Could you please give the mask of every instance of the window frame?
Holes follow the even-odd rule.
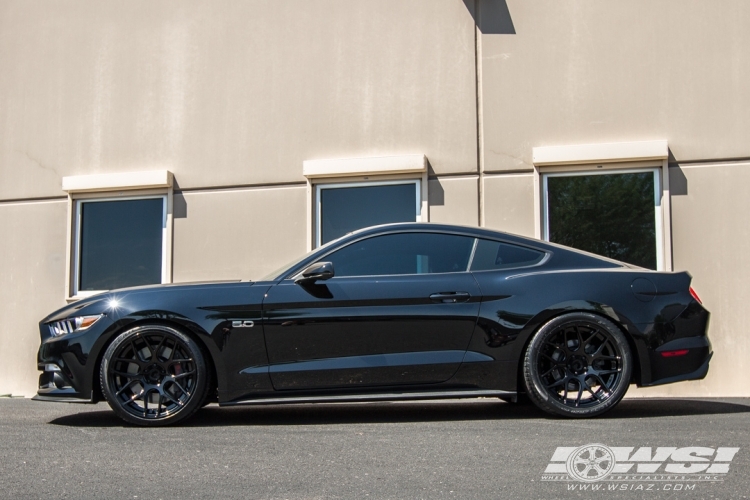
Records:
[[[350,179],[343,181],[326,180],[320,183],[313,184],[314,189],[313,200],[314,207],[313,212],[313,235],[312,248],[318,248],[322,246],[321,239],[322,232],[321,225],[322,224],[321,217],[322,211],[321,202],[321,191],[324,189],[335,189],[397,185],[414,184],[415,190],[415,217],[414,222],[421,222],[424,218],[423,213],[425,212],[426,196],[425,192],[426,184],[423,179],[411,176],[398,178],[370,180],[366,178],[354,181]]]
[[[169,239],[168,222],[169,192],[121,196],[78,196],[72,199],[74,214],[72,225],[72,246],[70,288],[71,297],[84,298],[104,292],[109,290],[79,290],[80,282],[82,224],[81,226],[82,208],[83,203],[95,203],[117,201],[127,201],[151,199],[162,199],[162,227],[161,244],[162,248],[161,267],[161,284],[168,283],[171,275],[169,267],[168,251]]]
[[[541,168],[537,171],[540,178],[540,233],[538,237],[545,241],[549,241],[549,209],[548,198],[549,194],[548,181],[549,177],[566,177],[600,175],[615,175],[620,174],[652,172],[654,180],[654,217],[655,225],[656,267],[657,271],[671,270],[671,259],[667,258],[668,249],[665,243],[667,236],[665,229],[664,189],[664,172],[662,166],[651,163],[646,165],[586,165],[570,166],[563,168]]]
[[[370,238],[397,234],[412,233],[429,233],[467,237],[473,239],[472,247],[466,269],[462,271],[452,271],[444,273],[422,273],[375,275],[335,276],[330,279],[353,279],[404,276],[422,276],[438,274],[475,273],[505,272],[542,266],[549,260],[553,252],[546,248],[523,244],[498,238],[493,238],[460,232],[444,231],[437,231],[426,229],[412,229],[410,230],[394,230],[381,233],[364,235],[349,241],[346,245],[321,251],[317,250],[298,263],[292,268],[276,276],[273,281],[292,281],[300,278],[303,271],[309,266],[319,262],[325,262],[326,257],[333,253],[346,247]],[[471,270],[479,240],[484,240],[531,249],[545,254],[540,260],[532,264],[515,266],[504,269]]]

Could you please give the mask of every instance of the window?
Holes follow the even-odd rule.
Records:
[[[520,246],[494,241],[479,239],[475,251],[471,266],[471,271],[495,270],[520,267],[533,265],[541,261],[546,254],[540,251]]]
[[[167,196],[160,195],[149,197],[106,199],[83,199],[75,201],[75,215],[73,295],[86,295],[100,291],[132,286],[161,283],[166,280],[166,214]]]
[[[418,220],[421,210],[421,180],[404,180],[398,181],[331,184],[316,185],[317,212],[316,217],[316,246],[322,245],[355,230],[374,225],[399,222],[414,222]]]
[[[663,264],[659,169],[616,170],[552,173],[543,175],[543,236],[547,240],[602,255],[650,269],[663,269]]]
[[[467,271],[474,243],[474,238],[464,236],[429,233],[397,233],[373,237],[355,242],[321,259],[332,262],[336,277],[442,273]]]

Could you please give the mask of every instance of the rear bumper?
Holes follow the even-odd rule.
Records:
[[[652,383],[641,385],[644,387],[648,387],[655,386],[677,382],[692,380],[700,380],[705,378],[708,372],[710,360],[713,356],[713,352],[710,352],[706,359],[700,367],[694,371],[686,374],[677,375],[660,379]]]
[[[646,347],[642,361],[646,360],[639,385],[646,387],[683,381],[703,379],[707,374],[713,352],[707,333],[710,313],[697,302],[693,302],[672,321],[650,325],[644,339]]]

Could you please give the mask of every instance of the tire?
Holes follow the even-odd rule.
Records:
[[[534,404],[545,412],[566,417],[582,418],[600,415],[616,406],[628,390],[632,372],[632,357],[630,348],[624,334],[612,321],[591,313],[576,312],[559,316],[544,324],[534,335],[525,352],[523,360],[523,376],[528,396]]]
[[[169,326],[155,324],[137,326],[117,336],[105,351],[100,368],[100,380],[103,394],[109,405],[118,416],[129,423],[146,426],[159,426],[175,424],[193,415],[207,398],[209,386],[207,364],[199,345],[188,336]]]

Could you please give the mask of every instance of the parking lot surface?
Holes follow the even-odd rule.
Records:
[[[105,405],[72,405],[36,402],[23,399],[0,399],[0,498],[62,498],[164,499],[171,498],[301,499],[391,498],[395,499],[480,498],[750,498],[750,399],[627,399],[605,417],[588,420],[567,420],[545,416],[531,406],[514,405],[490,399],[422,402],[304,405],[220,408],[213,404],[179,427],[152,429],[125,425]],[[614,453],[617,469],[599,479],[585,481],[559,471],[575,456],[578,461],[589,458],[582,446],[595,443]],[[635,473],[654,469],[654,474]]]

